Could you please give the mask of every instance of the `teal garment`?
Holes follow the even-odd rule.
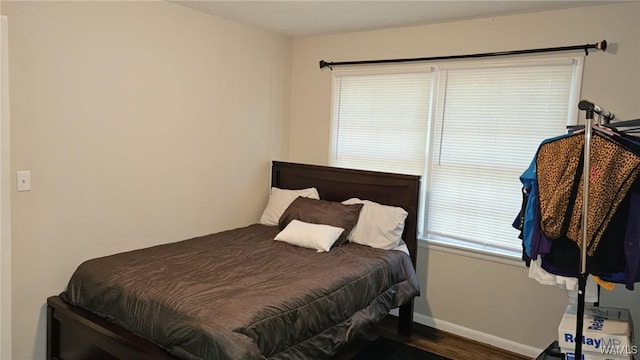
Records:
[[[523,231],[523,243],[525,252],[531,259],[535,260],[540,251],[539,250],[541,239],[544,235],[540,231],[539,225],[540,223],[540,208],[538,194],[538,188],[536,166],[537,151],[528,168],[521,174],[520,179],[528,198],[524,214]],[[563,134],[563,135],[543,140],[538,149],[544,144],[573,135],[574,134]]]

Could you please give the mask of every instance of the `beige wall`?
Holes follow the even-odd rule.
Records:
[[[593,43],[605,39],[611,44],[608,53],[593,52],[585,59],[582,98],[591,100],[609,109],[622,118],[638,118],[640,111],[640,3],[633,2],[491,18],[367,32],[295,39],[293,44],[291,117],[289,147],[289,160],[326,165],[329,145],[331,98],[331,70],[318,68],[318,60],[335,61],[438,56]],[[420,246],[418,270],[423,287],[423,294],[416,303],[418,318],[457,332],[525,352],[543,348],[557,336],[556,330],[567,299],[560,289],[540,285],[529,279],[522,264],[506,264],[450,253],[437,248]],[[640,320],[640,302],[632,302],[633,293],[619,287],[614,292],[602,295],[602,305],[631,307],[635,318]]]
[[[11,186],[12,245],[13,359],[44,359],[46,297],[61,292],[74,268],[84,259],[203,234],[255,221],[265,202],[270,159],[279,158],[325,165],[328,152],[331,72],[318,70],[318,60],[336,61],[375,58],[418,57],[590,43],[606,38],[612,44],[610,53],[589,55],[585,64],[583,96],[599,103],[625,118],[640,115],[640,57],[639,4],[611,5],[362,33],[298,39],[291,41],[166,2],[89,3],[23,2],[8,13],[11,114],[11,175],[17,170],[31,170],[33,191],[16,193]],[[416,305],[419,319],[472,336],[479,335],[499,345],[539,349],[552,340],[566,301],[560,289],[534,284],[520,264],[497,263],[421,245],[418,266],[423,292]],[[620,289],[603,295],[603,305],[631,307],[637,320],[640,313],[632,292]]]
[[[62,291],[73,270],[84,260],[121,251],[182,239],[256,222],[268,196],[270,160],[287,154],[291,40],[165,2],[74,2],[62,3],[45,1],[40,3],[24,2],[8,15],[11,111],[11,171],[30,170],[33,176],[31,192],[12,192],[13,288],[13,359],[44,359],[45,348],[45,299]]]

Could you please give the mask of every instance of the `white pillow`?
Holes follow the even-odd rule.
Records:
[[[283,213],[292,202],[299,196],[315,199],[319,199],[319,193],[315,187],[298,190],[294,190],[280,189],[272,186],[268,204],[264,210],[259,222],[260,224],[277,226],[280,218]]]
[[[360,213],[358,221],[349,235],[347,239],[352,242],[376,248],[389,250],[393,249],[399,245],[404,227],[404,222],[408,214],[405,210],[399,207],[389,206],[380,204],[367,200],[362,200],[355,198],[343,201],[343,204],[356,204],[360,203],[364,204]]]
[[[322,224],[316,224],[308,223],[297,220],[292,220],[282,231],[277,234],[274,240],[286,242],[293,245],[317,250],[319,252],[326,252],[330,251],[331,247],[344,231],[343,228]]]

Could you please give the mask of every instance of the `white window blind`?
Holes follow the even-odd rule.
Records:
[[[337,72],[334,81],[334,94],[332,143],[329,163],[336,166],[419,175],[423,175],[426,162],[426,145],[432,72],[416,71],[407,73],[385,74],[360,74],[352,75],[348,72]]]
[[[511,225],[521,204],[519,175],[528,167],[541,140],[565,133],[569,115],[574,69],[573,61],[527,65],[514,65],[503,67],[441,69],[438,81],[438,93],[435,118],[431,166],[428,173],[429,195],[426,216],[426,234],[431,237],[466,241],[481,245],[514,251],[522,249],[516,232]]]
[[[337,166],[423,175],[423,195],[420,202],[424,216],[420,221],[421,236],[430,240],[495,252],[519,253],[521,249],[518,233],[511,225],[521,206],[519,176],[528,166],[542,140],[566,132],[566,124],[574,123],[577,115],[575,109],[580,89],[581,61],[577,58],[433,64],[420,70],[399,72],[395,67],[388,67],[388,74],[377,68],[375,73],[364,70],[338,71],[334,74],[333,122],[330,164]]]

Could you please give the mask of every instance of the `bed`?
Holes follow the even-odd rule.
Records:
[[[328,358],[375,322],[384,318],[392,307],[399,307],[398,333],[411,335],[414,297],[419,294],[415,273],[418,196],[420,177],[414,176],[273,161],[271,186],[282,189],[316,188],[320,199],[337,203],[354,197],[407,210],[402,235],[408,254],[395,250],[382,250],[352,243],[332,248],[329,252],[315,252],[279,241],[271,241],[280,231],[280,227],[257,224],[196,238],[91,260],[80,265],[64,293],[47,299],[47,357],[51,359],[315,359]],[[222,272],[223,266],[243,264],[230,272]],[[118,278],[124,285],[111,283]]]

